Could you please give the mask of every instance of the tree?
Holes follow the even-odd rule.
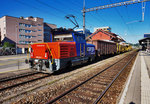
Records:
[[[11,47],[15,47],[15,45],[8,42],[4,42],[3,48],[9,47],[13,48]]]

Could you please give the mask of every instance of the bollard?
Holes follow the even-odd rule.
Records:
[[[18,61],[18,71],[19,69],[19,59]]]

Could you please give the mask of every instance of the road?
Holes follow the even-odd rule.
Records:
[[[0,73],[2,73],[10,71],[19,70],[24,69],[29,67],[29,65],[27,64],[25,64],[25,60],[27,57],[28,56],[24,54],[22,55],[14,55],[4,56],[0,56]]]

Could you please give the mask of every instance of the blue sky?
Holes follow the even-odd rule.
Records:
[[[93,32],[93,28],[96,27],[110,26],[112,28],[112,32],[117,34],[124,38],[127,42],[133,43],[137,43],[139,39],[143,38],[144,33],[150,33],[150,2],[146,2],[144,22],[137,22],[135,21],[140,21],[142,18],[142,7],[141,3],[126,6],[122,6],[114,8],[111,8],[102,10],[94,11],[86,13],[86,28]],[[83,8],[83,0],[1,0],[0,13],[0,17],[7,15],[17,17],[23,16],[26,17],[31,16],[44,18],[44,21],[49,23],[56,24],[58,28],[59,27],[73,28],[74,26],[70,21],[65,18],[65,16],[69,14],[74,14],[72,15],[76,16],[76,19],[78,22],[81,29],[83,25],[83,19],[81,11]],[[126,0],[85,0],[86,4],[86,8],[91,8],[96,6],[100,6],[108,4],[120,2],[124,1],[128,1]]]

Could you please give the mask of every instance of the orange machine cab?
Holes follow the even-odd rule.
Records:
[[[75,42],[52,42],[50,43],[46,43],[32,44],[31,46],[32,50],[30,54],[30,57],[35,59],[39,58],[38,59],[61,59],[65,58],[76,57],[77,55],[76,51],[76,47]]]

